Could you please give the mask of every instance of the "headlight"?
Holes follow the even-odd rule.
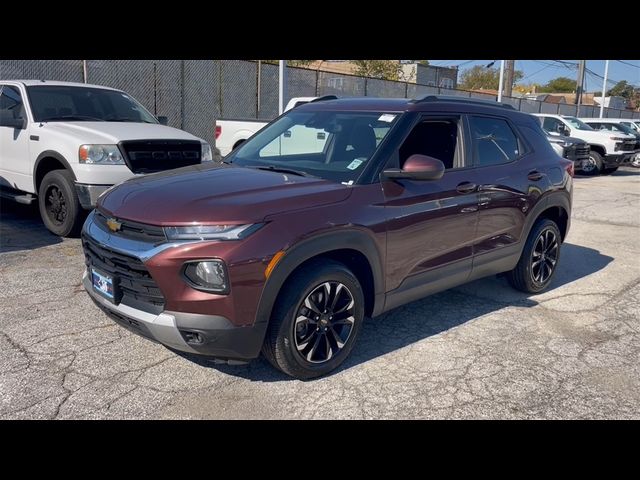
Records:
[[[264,224],[248,224],[246,225],[200,225],[173,227],[164,227],[164,231],[167,239],[172,240],[235,240],[244,238],[259,229]]]
[[[213,158],[211,146],[207,143],[202,143],[201,160],[203,162],[208,162],[213,161]]]
[[[563,147],[567,148],[572,146],[574,144],[571,142],[566,141],[562,143]]]
[[[125,163],[120,151],[117,145],[92,144],[90,145],[81,145],[79,149],[79,162],[86,164],[116,164],[120,165]]]
[[[611,136],[610,139],[614,141],[621,141],[623,142],[628,140],[628,138],[622,137]]]
[[[225,266],[223,261],[218,259],[210,259],[212,260],[190,262],[185,264],[184,271],[184,276],[189,284],[193,287],[197,289],[219,293],[228,293],[229,288],[227,275]]]

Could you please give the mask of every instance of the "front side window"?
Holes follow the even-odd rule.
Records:
[[[99,88],[56,85],[38,85],[27,87],[35,122],[75,121],[97,121],[147,123],[158,123],[154,116],[152,115],[134,99],[124,92]]]
[[[567,116],[568,117],[563,117],[566,122],[573,128],[576,128],[577,130],[581,130],[590,131],[594,129],[590,127],[590,126],[575,117],[571,117]]]
[[[469,121],[473,144],[474,165],[479,166],[483,166],[501,164],[510,162],[519,157],[521,153],[518,139],[506,120],[497,118],[488,117],[470,116]]]
[[[267,169],[303,175],[314,176],[337,182],[355,183],[366,167],[382,141],[393,127],[399,114],[380,112],[301,111],[291,110],[242,145],[225,158],[227,162],[244,167]]]
[[[399,157],[400,167],[402,168],[406,160],[413,154],[419,154],[429,156],[442,161],[446,169],[457,168],[462,167],[460,155],[458,128],[459,118],[438,118],[437,117],[424,119],[414,127],[399,149]]]
[[[555,118],[551,117],[544,117],[543,122],[543,129],[548,132],[558,133],[563,129],[564,123],[559,120]]]
[[[24,106],[20,92],[16,87],[4,85],[5,86],[0,86],[0,115],[4,118],[14,118],[12,119],[24,118]]]

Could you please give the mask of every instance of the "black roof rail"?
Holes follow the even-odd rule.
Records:
[[[321,96],[309,101],[308,103],[319,102],[319,101],[334,100],[338,99],[339,98],[335,95],[323,95],[325,96]]]
[[[490,100],[486,100],[468,97],[453,96],[439,95],[428,95],[419,99],[414,99],[410,101],[415,104],[432,102],[439,101],[453,102],[468,103],[474,103],[474,104],[494,106],[513,110],[517,110],[511,105]]]

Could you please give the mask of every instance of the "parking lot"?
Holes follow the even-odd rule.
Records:
[[[366,322],[352,355],[336,373],[308,383],[290,379],[260,359],[246,366],[222,366],[176,353],[127,332],[110,321],[93,305],[80,284],[84,266],[79,239],[59,239],[44,229],[36,209],[3,201],[0,228],[0,418],[167,418],[611,418],[640,418],[640,170],[622,169],[610,176],[576,178],[571,232],[562,250],[561,266],[548,292],[530,297],[511,289],[503,278],[488,278],[418,301]]]

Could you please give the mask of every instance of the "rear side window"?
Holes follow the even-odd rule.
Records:
[[[469,120],[473,144],[474,165],[481,166],[494,165],[508,163],[518,158],[521,154],[520,144],[517,137],[507,121],[499,118],[471,116]]]

